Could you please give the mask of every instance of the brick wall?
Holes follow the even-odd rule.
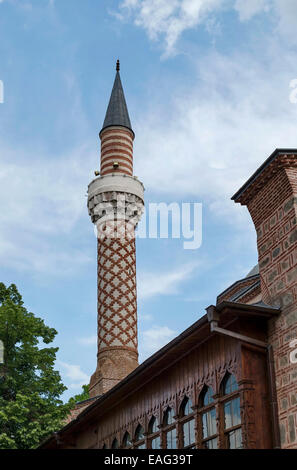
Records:
[[[131,130],[117,126],[111,126],[100,132],[101,146],[101,180],[111,177],[108,191],[90,190],[88,202],[89,212],[93,222],[97,224],[98,242],[97,254],[98,264],[97,268],[98,302],[98,347],[96,372],[92,375],[90,382],[90,396],[94,397],[105,393],[135,369],[138,365],[137,320],[136,262],[135,241],[135,228],[143,210],[143,201],[138,195],[138,190],[134,195],[135,187],[131,187],[131,176],[133,176],[133,146],[134,134]],[[122,178],[120,187],[118,181]]]
[[[250,286],[250,287],[255,286],[253,290],[246,295],[242,295],[242,298],[237,301],[244,303],[248,300],[248,301],[252,299],[258,295],[259,294],[259,290],[257,286],[255,285],[258,279],[258,275],[255,275],[250,278],[242,279],[242,280],[235,283],[234,286],[231,286],[217,297],[217,304],[221,303],[221,302],[230,300],[238,291],[238,293],[244,288]]]
[[[126,174],[132,176],[133,172],[133,142],[134,136],[132,131],[119,127],[112,127],[110,128],[104,129],[100,135],[101,141],[101,176],[112,173],[117,173]],[[118,165],[118,167],[114,167],[115,161]]]
[[[273,345],[281,442],[282,448],[297,448],[297,365],[290,362],[290,343],[293,339],[297,339],[297,227],[296,223],[297,209],[297,178],[296,157],[287,159],[282,156],[277,163],[273,163],[274,171],[268,168],[265,175],[260,175],[249,190],[248,201],[244,201],[244,194],[240,202],[247,205],[257,232],[257,241],[261,286],[263,301],[269,304],[281,306],[282,312],[278,318],[270,321],[268,342]]]

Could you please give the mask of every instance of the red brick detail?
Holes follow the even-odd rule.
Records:
[[[293,339],[297,339],[297,189],[297,155],[284,155],[276,158],[251,185],[240,198],[241,204],[247,204],[257,232],[257,240],[262,296],[264,302],[281,307],[281,313],[277,319],[270,320],[269,327],[268,342],[273,345],[281,441],[282,448],[297,448],[297,365],[290,362],[290,343]]]
[[[115,169],[111,166],[107,167],[107,169],[102,171],[101,170],[101,175],[104,176],[108,174],[117,173],[121,174],[125,174],[129,176],[131,176],[131,171],[123,167],[123,165],[122,164],[119,168]]]
[[[90,381],[90,396],[95,397],[105,393],[133,371],[138,365],[138,356],[137,352],[123,349],[119,349],[115,350],[103,350],[98,357],[97,368]]]
[[[98,351],[105,348],[118,347],[137,350],[137,317],[136,294],[136,271],[135,248],[135,239],[123,238],[118,237],[112,238],[107,237],[98,240]],[[131,230],[126,222],[117,222],[117,229]]]
[[[259,283],[257,286],[256,286],[247,293],[238,299],[237,302],[242,303],[251,303],[252,300],[256,297],[261,294],[261,287]]]
[[[128,158],[122,155],[119,155],[119,157],[113,157],[115,156],[109,157],[105,157],[101,159],[101,167],[105,166],[106,163],[111,164],[112,164],[115,159],[116,158],[118,162],[126,163],[129,167],[129,168],[133,168],[132,167],[131,159]]]
[[[69,423],[73,420],[77,418],[79,414],[91,404],[94,400],[94,399],[95,398],[84,401],[85,402],[75,404],[74,408],[72,409],[67,417],[64,422],[64,426],[65,425]]]
[[[245,287],[252,286],[257,280],[256,276],[251,279],[244,279],[240,281],[238,281],[234,287],[229,290],[229,289],[218,296],[217,300],[217,304],[225,300],[227,301],[243,288]],[[254,290],[252,296],[256,294],[255,293]]]
[[[95,396],[106,392],[138,366],[137,319],[136,267],[135,252],[135,226],[127,221],[121,220],[107,221],[99,225],[98,250],[98,343],[97,368],[91,379],[90,386],[90,396]]]
[[[120,156],[118,157],[113,157],[108,160],[104,161],[105,162],[101,164],[101,173],[106,172],[107,166],[108,168],[111,164],[113,167],[113,162],[116,161],[119,163],[119,167],[122,167],[130,171],[132,177],[132,165],[127,162],[127,163],[120,161],[125,158]]]
[[[103,137],[105,139],[106,137],[114,134],[115,132],[115,131],[119,134],[123,136],[127,136],[132,140],[134,140],[134,135],[131,131],[121,128],[123,127],[117,127],[115,126],[111,128],[107,128],[100,133],[100,137],[103,141]]]
[[[101,140],[101,174],[104,175],[116,172],[127,174],[132,177],[133,173],[133,141],[132,134],[128,131],[123,130],[119,128],[113,128],[102,132],[100,136]],[[117,160],[119,164],[119,168],[115,169],[112,164]],[[128,140],[129,145],[123,144],[123,137],[126,143]],[[132,139],[130,140],[126,139],[128,135]]]
[[[253,198],[258,195],[262,188],[266,188],[268,182],[277,174],[279,174],[279,171],[283,169],[287,169],[291,171],[295,168],[297,168],[297,155],[292,154],[286,155],[282,155],[280,154],[262,171],[254,181],[242,194],[236,201],[244,205],[248,205]],[[297,181],[295,181],[294,185],[296,190]]]
[[[135,225],[128,221],[115,219],[115,221],[103,221],[96,226],[99,230],[98,243],[98,343],[97,368],[90,381],[90,397],[105,393],[138,366],[137,319],[136,278],[135,243]],[[101,143],[101,176],[114,173],[133,175],[133,144],[134,134],[128,130],[117,127],[106,129],[100,133]],[[112,166],[116,160],[119,164],[118,169]]]
[[[131,146],[125,145],[127,144],[120,142],[122,141],[117,141],[116,146],[117,150],[121,151],[122,153],[127,152],[128,156],[132,156],[133,151],[133,147]],[[105,144],[107,143],[101,145],[101,157],[110,152],[110,150],[114,149],[114,142],[112,142],[110,143]]]

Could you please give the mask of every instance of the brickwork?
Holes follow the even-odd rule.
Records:
[[[112,126],[104,129],[100,132],[101,144],[101,176],[92,182],[89,187],[88,207],[92,222],[97,225],[98,245],[97,243],[98,283],[98,347],[96,372],[92,375],[90,382],[90,396],[93,397],[104,394],[138,366],[137,317],[135,229],[143,211],[143,185],[133,177],[133,146],[134,134],[131,130],[118,126]]]
[[[73,409],[71,409],[69,414],[67,417],[64,422],[64,425],[66,425],[72,421],[73,420],[77,418],[79,414],[89,406],[94,400],[94,397],[93,399],[89,399],[82,402],[76,403]]]
[[[231,286],[217,297],[217,305],[221,302],[226,300],[227,302],[231,298],[238,292],[242,289],[246,287],[251,286],[256,283],[257,280],[259,276],[258,277],[257,275],[250,278],[242,279],[241,281],[237,281],[234,285],[235,286]],[[251,297],[249,296],[248,298],[252,298],[252,297],[257,295],[258,292],[254,291],[256,292],[253,292]]]
[[[137,351],[137,319],[136,296],[136,277],[135,254],[135,240],[127,238],[112,238],[106,237],[98,241],[98,304],[99,308],[98,325],[99,336],[98,341],[98,347],[99,351],[112,347],[118,347],[135,350]]]
[[[240,202],[247,205],[256,228],[260,276],[263,301],[268,304],[280,306],[282,310],[281,315],[275,320],[270,320],[268,342],[273,345],[281,442],[282,448],[297,448],[297,365],[290,362],[290,343],[293,339],[297,339],[297,227],[296,223],[297,209],[297,155],[285,156],[281,155],[273,163],[273,168],[267,168],[266,175],[262,176],[251,185],[247,195],[242,194]]]
[[[262,296],[260,283],[256,284],[258,285],[253,286],[253,288],[245,294],[240,297],[241,298],[236,299],[237,302],[249,304],[253,304],[261,301],[262,300]]]
[[[133,172],[133,142],[134,136],[131,131],[118,127],[111,127],[113,128],[108,128],[102,131],[100,135],[101,141],[101,176],[112,173],[117,173],[126,174],[132,176]],[[118,163],[118,167],[114,167],[114,163]]]

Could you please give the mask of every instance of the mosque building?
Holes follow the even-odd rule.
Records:
[[[207,307],[205,315],[141,364],[138,364],[136,268],[134,232],[144,209],[144,185],[133,173],[133,142],[135,137],[130,120],[120,76],[120,67],[118,61],[115,79],[103,126],[99,134],[101,141],[101,168],[96,177],[88,186],[88,209],[92,223],[96,225],[98,233],[97,255],[98,329],[97,367],[90,380],[90,399],[77,404],[67,424],[41,444],[39,448],[54,449],[114,449],[118,448],[179,449],[237,449],[270,449],[274,448],[297,449],[297,167],[297,149],[276,149],[233,197],[234,202],[247,206],[257,233],[258,265],[250,271],[246,277],[238,280],[217,296],[216,303]]]

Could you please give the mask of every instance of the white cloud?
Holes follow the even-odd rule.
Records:
[[[245,21],[249,20],[255,15],[259,13],[266,12],[268,12],[271,6],[271,0],[236,0],[235,3],[234,7],[235,9],[238,13],[241,21]]]
[[[85,145],[72,151],[70,155],[63,155],[59,159],[44,152],[40,152],[40,157],[32,158],[29,153],[25,153],[18,149],[11,149],[2,144],[0,167],[0,198],[2,202],[2,209],[0,213],[0,258],[2,266],[12,266],[17,269],[24,270],[30,270],[36,273],[61,274],[67,274],[77,267],[90,262],[88,256],[70,243],[62,245],[63,235],[70,240],[72,235],[78,228],[78,224],[82,216],[87,216],[86,200],[85,196],[91,176],[86,169],[91,167],[92,151]]]
[[[289,39],[292,43],[296,44],[297,42],[296,32],[297,24],[297,6],[295,0],[274,0],[274,5],[276,14],[278,18],[278,30],[285,38]]]
[[[250,1],[242,0],[235,0],[235,9],[238,13],[241,21],[246,21],[251,19],[255,15],[259,13],[270,13],[272,18],[276,23],[276,29],[285,39],[289,40],[289,43],[296,44],[297,42],[296,34],[297,20],[297,15],[296,0],[248,0]]]
[[[289,81],[297,75],[295,56],[288,51],[284,52],[276,43],[266,43],[267,51],[260,59],[249,54],[238,53],[228,56],[217,53],[211,53],[197,60],[197,85],[186,92],[175,89],[171,94],[175,97],[163,107],[156,90],[151,92],[152,104],[150,109],[135,126],[136,135],[135,155],[149,155],[149,158],[136,159],[135,172],[145,182],[149,182],[148,190],[167,196],[171,194],[175,201],[180,197],[190,197],[199,202],[207,203],[217,216],[221,216],[233,223],[242,218],[246,221],[246,214],[244,210],[233,203],[230,198],[276,147],[297,147],[296,131],[297,106],[289,102],[290,91]]]
[[[178,39],[185,30],[193,28],[207,18],[209,13],[221,7],[225,0],[133,0],[124,0],[120,5],[121,10],[133,16],[135,24],[145,29],[150,39],[155,41],[164,36],[166,54],[170,54],[174,51],[174,47]]]
[[[78,339],[78,342],[83,345],[86,346],[92,346],[97,344],[97,337],[96,335],[92,335],[92,336],[81,338]]]
[[[182,266],[172,269],[168,272],[142,272],[138,273],[138,299],[146,299],[157,295],[174,294],[178,293],[180,284],[189,278],[198,265],[193,263],[193,264]]]
[[[150,329],[143,331],[141,342],[140,340],[141,354],[145,357],[154,353],[166,344],[176,336],[176,332],[170,328],[166,326],[162,326],[154,325]]]
[[[192,0],[124,0],[120,3],[119,12],[114,14],[120,19],[124,19],[131,18],[134,23],[145,30],[150,40],[163,42],[163,46],[165,51],[165,57],[176,52],[176,44],[184,31],[203,25],[210,34],[217,34],[217,28],[210,27],[210,19],[214,22],[213,15],[216,15],[223,9],[237,12],[240,21],[249,21],[256,15],[262,13],[269,15],[269,20],[277,22],[277,30],[294,43],[296,42],[297,10],[295,0]]]
[[[67,363],[62,361],[58,361],[58,363],[62,368],[62,376],[65,376],[66,379],[70,379],[66,382],[72,381],[68,387],[68,388],[72,389],[81,388],[83,384],[89,383],[89,376],[82,371],[80,365],[75,365]]]

